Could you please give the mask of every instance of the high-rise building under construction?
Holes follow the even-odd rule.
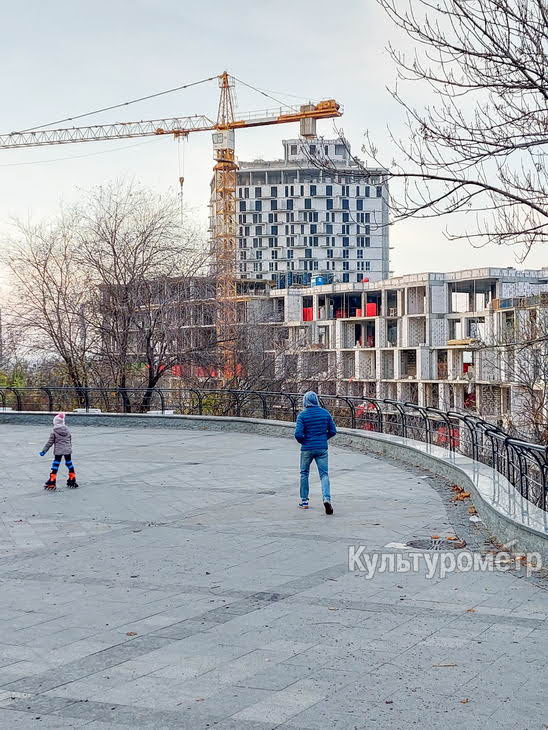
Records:
[[[240,162],[237,174],[237,205],[238,239],[236,273],[239,278],[272,280],[281,289],[296,283],[356,282],[365,279],[372,281],[387,279],[389,271],[388,189],[383,169],[369,169],[365,175],[352,156],[348,143],[341,139],[301,139],[283,140],[284,158],[280,160]]]

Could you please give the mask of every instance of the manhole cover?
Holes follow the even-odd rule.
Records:
[[[418,539],[407,542],[407,547],[424,550],[432,550],[436,551],[449,550],[455,550],[464,548],[466,546],[466,542],[460,539],[454,540],[449,540],[441,538],[424,538],[422,539]]]

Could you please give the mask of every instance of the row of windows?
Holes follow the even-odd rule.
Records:
[[[242,274],[250,271],[262,273],[265,269],[261,260],[252,264],[242,263],[239,264],[239,270]],[[319,271],[318,261],[314,260],[306,261],[301,261],[302,265],[301,270],[308,271]],[[281,270],[279,261],[272,261],[268,263],[268,271],[272,272]],[[294,271],[299,268],[296,264],[299,263],[294,261],[287,261],[284,268],[288,271]],[[361,281],[364,272],[370,271],[370,267],[364,266],[356,276],[356,281]],[[343,270],[342,281],[349,282],[350,273]],[[331,267],[327,266],[327,271],[335,271],[334,261]],[[361,262],[368,265],[371,262]]]
[[[324,221],[333,223],[342,222],[354,222],[360,224],[370,223],[370,213],[357,212],[355,216],[351,216],[350,212],[326,212]],[[238,224],[243,225],[252,223],[254,224],[266,222],[270,223],[279,221],[278,216],[278,212],[271,212],[264,220],[261,212],[251,214],[241,213],[238,216]],[[324,222],[318,211],[303,211],[303,220],[308,223],[313,222]],[[294,222],[294,212],[289,212],[285,214],[286,216],[285,221],[289,223]],[[284,221],[283,217],[280,222]],[[340,214],[340,221],[338,217]]]
[[[259,199],[255,199],[248,209],[248,204],[246,200],[239,200],[239,211],[244,212],[248,210],[263,211],[263,200]],[[334,198],[329,197],[325,199],[325,210],[334,210]],[[341,200],[341,208],[344,210],[350,210],[350,198],[344,197]],[[363,198],[355,199],[357,211],[363,211],[365,202]],[[285,201],[284,210],[294,210],[294,199],[289,199]],[[304,210],[312,210],[312,198],[304,198]],[[270,211],[276,211],[279,209],[277,200],[273,198],[270,202]],[[376,188],[378,198],[382,197],[382,186]],[[371,197],[367,194],[366,198]]]
[[[293,259],[295,251],[291,248],[283,251],[281,257],[279,252],[276,248],[270,252],[270,258],[275,259],[282,258]],[[256,249],[250,257],[259,260],[263,260],[263,251],[260,249]],[[306,248],[304,251],[304,258],[313,258],[313,248]],[[335,249],[327,249],[327,259],[331,260],[335,258]],[[240,261],[247,260],[247,250],[241,250],[238,255]],[[359,261],[364,259],[364,250],[356,250],[356,259]],[[342,251],[342,257],[345,261],[350,259],[350,251],[346,249]],[[341,258],[338,254],[336,258]]]
[[[279,224],[270,225],[269,229],[263,227],[263,225],[255,225],[253,235],[260,237],[269,235],[276,236],[281,233]],[[303,234],[307,233],[306,228],[306,224],[300,224],[300,231],[295,229],[295,225],[286,225],[284,229],[285,235],[299,233]],[[372,233],[369,223],[364,226],[357,226],[354,234],[359,235],[364,234],[368,236]],[[240,237],[245,238],[251,235],[251,226],[240,226],[238,234]],[[343,236],[348,236],[353,233],[351,224],[342,224],[340,232]],[[310,223],[308,233],[315,234],[319,233],[317,224]],[[333,224],[326,224],[324,234],[334,234],[334,229]]]
[[[283,188],[285,198],[301,197],[305,197],[305,185],[286,185]],[[355,186],[354,197],[358,198],[363,197],[371,197],[371,185]],[[274,186],[270,186],[269,193],[267,187],[265,197],[278,198],[281,194],[282,187]],[[246,200],[250,198],[250,187],[238,187],[238,198]],[[306,194],[313,197],[318,195],[318,186],[315,184],[310,184]],[[353,194],[350,185],[341,185],[341,196],[349,196]],[[258,186],[254,188],[254,198],[259,199],[263,198],[263,188]],[[326,185],[323,194],[329,198],[333,196],[333,185]],[[374,190],[377,198],[382,196],[382,186],[375,186]]]
[[[262,236],[249,239],[245,237],[238,238],[238,248],[243,249],[248,248],[249,240],[252,240],[252,248],[260,248],[265,247],[264,239],[267,238],[269,248],[284,248],[283,244],[277,236]],[[322,237],[315,235],[304,235],[302,238],[302,244],[299,240],[299,245],[309,245],[317,247],[321,244],[330,247],[335,247],[338,239],[334,236],[330,237]],[[368,236],[357,236],[355,244],[356,248],[367,248],[371,246],[371,238]],[[286,236],[285,246],[290,247],[295,246],[295,236]],[[343,236],[341,240],[343,248],[351,248],[349,236]]]

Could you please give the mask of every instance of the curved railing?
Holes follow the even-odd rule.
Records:
[[[431,444],[459,453],[491,467],[506,477],[525,498],[546,511],[548,504],[548,447],[511,437],[499,428],[473,415],[388,399],[362,398],[334,395],[320,395],[321,401],[332,413],[339,426],[394,435]],[[22,411],[73,411],[78,409],[87,412],[97,409],[102,412],[143,413],[153,412],[192,415],[232,416],[294,421],[301,406],[301,396],[293,393],[240,390],[202,390],[198,388],[166,389],[48,387],[30,388],[0,387],[0,408]]]

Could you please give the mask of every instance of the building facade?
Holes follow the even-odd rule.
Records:
[[[287,349],[278,358],[278,367],[283,370],[287,390],[318,389],[320,393],[395,399],[446,410],[455,409],[467,410],[495,420],[513,416],[515,424],[520,410],[531,398],[525,391],[538,388],[540,418],[548,419],[546,396],[545,370],[541,367],[548,357],[548,269],[519,271],[515,269],[486,268],[446,273],[413,274],[375,282],[353,283],[288,289],[282,296]],[[538,339],[544,351],[537,356],[541,372],[529,375],[533,362],[519,362],[519,358],[528,358],[527,352],[512,345],[523,340]],[[273,289],[269,297],[280,297],[281,293]]]
[[[371,169],[368,177],[352,175],[352,169],[357,167],[346,141],[316,138],[283,140],[284,159],[271,161],[240,162],[237,174],[237,221],[238,225],[237,276],[241,279],[270,279],[277,288],[285,288],[297,283],[306,285],[316,280],[345,283],[384,280],[389,275],[388,187],[381,169]]]

